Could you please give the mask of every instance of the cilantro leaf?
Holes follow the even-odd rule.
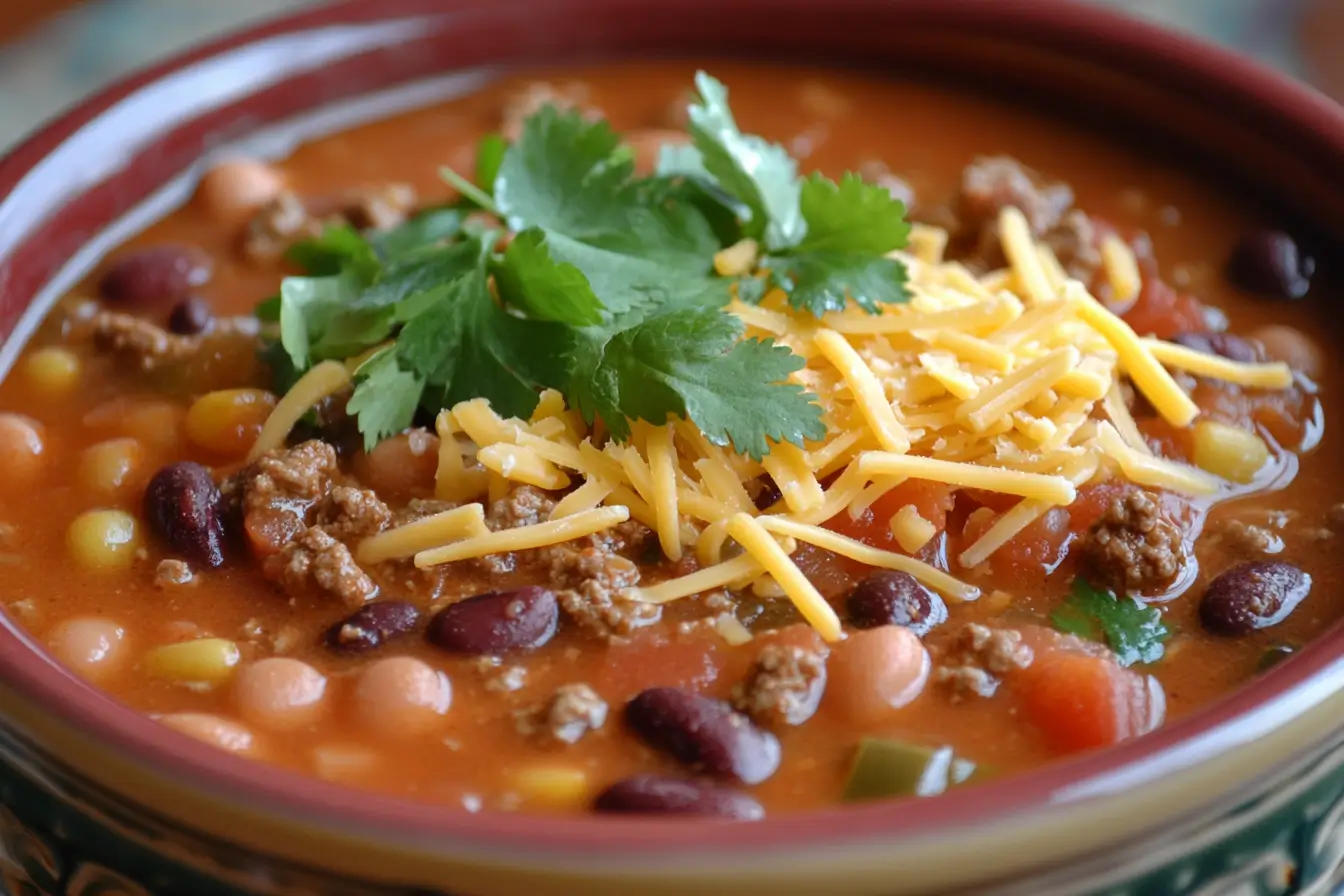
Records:
[[[263,323],[278,323],[280,319],[281,298],[278,294],[261,301],[254,309],[254,318]]]
[[[824,437],[820,406],[799,386],[785,382],[789,374],[802,367],[802,359],[768,340],[739,341],[743,328],[741,322],[717,309],[687,307],[652,316],[627,327],[588,336],[587,342],[578,348],[568,390],[587,419],[600,416],[614,436],[622,440],[630,435],[628,419],[644,419],[662,425],[671,414],[690,418],[715,444],[728,445],[759,460],[768,450],[767,440],[801,443],[803,439]]]
[[[746,236],[764,240],[767,250],[776,251],[795,244],[802,238],[804,228],[800,210],[796,163],[783,147],[739,130],[728,104],[728,92],[723,84],[704,72],[698,72],[695,80],[700,102],[689,106],[689,127],[694,146],[700,157],[698,167],[690,153],[678,152],[665,157],[669,171],[693,175],[699,166],[708,174],[720,188],[744,208],[748,215],[742,226]]]
[[[838,184],[815,172],[801,183],[800,208],[807,225],[806,235],[792,250],[798,253],[819,252],[845,252],[882,255],[905,246],[910,229],[904,203],[894,198],[885,187],[866,183],[856,175],[847,172]]]
[[[1118,597],[1109,591],[1096,589],[1082,578],[1074,578],[1071,595],[1051,615],[1051,621],[1057,630],[1092,640],[1104,640],[1115,654],[1118,662],[1125,667],[1139,662],[1150,663],[1158,661],[1164,654],[1163,642],[1170,636],[1159,610],[1129,596]]]
[[[504,416],[528,416],[536,405],[542,375],[548,380],[561,379],[563,367],[557,357],[568,343],[565,325],[543,321],[528,321],[512,316],[494,301],[487,284],[484,258],[472,269],[451,283],[434,303],[406,324],[395,343],[401,364],[426,382],[426,396],[439,401],[438,408],[480,396],[489,399],[493,407]]]
[[[285,252],[285,258],[312,276],[329,276],[349,271],[359,280],[373,279],[380,267],[380,262],[371,245],[358,231],[348,225],[338,225],[327,228],[321,236],[292,244]]]
[[[368,241],[380,258],[386,260],[410,253],[452,238],[461,231],[465,218],[464,212],[457,208],[438,208],[426,211],[389,230],[375,232],[368,235]]]
[[[372,450],[381,440],[404,430],[412,423],[424,384],[416,374],[402,369],[392,347],[379,352],[362,364],[356,372],[357,384],[347,406],[347,412],[356,417],[359,430],[364,438],[365,451]]]
[[[495,181],[496,202],[516,231],[532,226],[605,251],[655,263],[708,272],[720,244],[704,216],[669,179],[632,180],[633,166],[628,153],[620,152],[619,137],[603,122],[589,122],[573,111],[562,113],[548,106],[526,121],[518,141],[506,152]],[[595,267],[618,260],[598,261]]]
[[[508,147],[508,142],[501,134],[491,133],[482,137],[477,144],[475,181],[479,187],[492,193],[499,170]]]
[[[442,288],[476,265],[482,250],[476,242],[468,240],[453,245],[409,253],[390,262],[377,280],[363,290],[351,303],[353,309],[379,309],[396,305],[423,293]]]
[[[548,105],[526,120],[521,135],[505,154],[494,183],[495,202],[515,230],[535,225],[580,239],[600,234],[617,232],[625,225],[623,210],[611,200],[620,193],[634,169],[630,162],[612,158],[621,140],[605,121],[590,122],[574,111],[562,112]]]
[[[554,261],[546,246],[546,233],[537,226],[516,235],[505,251],[503,263],[495,270],[495,283],[505,301],[538,319],[555,321],[577,327],[602,323],[602,307],[582,271],[570,263]]]
[[[906,302],[907,270],[899,261],[878,256],[839,252],[812,252],[803,254],[769,258],[766,263],[771,265],[771,284],[784,289],[792,306],[819,317],[829,311],[842,311],[850,298],[868,313],[878,313],[880,303]]]
[[[305,370],[312,359],[311,348],[334,318],[345,309],[358,293],[358,281],[347,273],[321,277],[287,277],[281,283],[279,318],[281,329],[281,343],[295,368]]]
[[[800,206],[807,225],[806,236],[786,255],[771,257],[763,263],[772,270],[772,284],[785,290],[792,306],[818,315],[843,309],[850,298],[868,313],[878,313],[880,304],[907,301],[905,264],[884,255],[905,246],[910,227],[905,218],[905,206],[883,187],[866,184],[854,174],[846,174],[838,184],[816,173],[801,183]]]

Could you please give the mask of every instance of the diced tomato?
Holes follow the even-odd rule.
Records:
[[[1152,335],[1166,339],[1187,331],[1203,331],[1206,327],[1202,304],[1192,296],[1180,293],[1155,276],[1145,276],[1139,297],[1132,307],[1123,314],[1125,321],[1140,335]]]
[[[896,551],[902,551],[890,530],[890,518],[907,505],[913,506],[922,518],[932,523],[937,531],[945,529],[947,513],[953,508],[954,499],[952,487],[941,483],[912,479],[903,483],[881,497],[857,520],[851,519],[847,511],[842,511],[824,525],[831,530],[879,548]]]
[[[1007,587],[1037,584],[1063,559],[1070,530],[1071,509],[1054,508],[1030,524],[996,551],[988,560],[997,585]],[[960,550],[964,550],[976,542],[993,524],[999,515],[976,513],[968,518],[960,540]]]
[[[1071,527],[1074,532],[1079,533],[1087,531],[1106,511],[1115,499],[1134,487],[1127,482],[1119,479],[1109,479],[1084,486],[1080,489],[1074,502],[1069,505]]]
[[[701,691],[717,680],[727,659],[727,644],[715,631],[698,628],[684,635],[668,636],[652,627],[638,630],[630,638],[614,640],[603,656],[604,660],[600,668],[590,673],[592,685],[610,698],[625,700],[645,689],[656,686],[672,686]]]
[[[1011,684],[1017,695],[1025,718],[1040,730],[1050,748],[1060,754],[1068,754],[1110,745],[1145,732],[1154,726],[1160,713],[1146,677],[1122,668],[1109,657],[1058,647],[1038,651],[1033,664],[1011,675]]]
[[[1018,496],[982,489],[962,489],[958,494],[965,497],[972,504],[979,507],[987,507],[997,512],[1003,512],[1010,509],[1022,499]]]

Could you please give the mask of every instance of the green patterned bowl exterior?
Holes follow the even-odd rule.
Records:
[[[928,800],[891,802],[734,824],[662,819],[550,818],[452,811],[349,790],[220,753],[142,717],[62,671],[16,627],[0,617],[0,884],[13,896],[280,894],[635,894],[657,896],[967,893],[1237,896],[1332,892],[1344,855],[1344,634],[1339,629],[1217,705],[1115,749]],[[0,161],[0,373],[51,303],[121,237],[186,198],[207,157],[225,146],[276,154],[299,138],[450,95],[502,65],[636,54],[741,55],[768,22],[772,55],[943,75],[1020,94],[1170,143],[1199,167],[1217,167],[1338,241],[1344,231],[1344,112],[1323,97],[1224,51],[1066,0],[676,0],[345,0],[207,46],[99,93]]]

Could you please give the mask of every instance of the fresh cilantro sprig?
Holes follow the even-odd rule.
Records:
[[[765,278],[749,277],[738,292],[746,300],[758,300],[770,286],[785,291],[792,306],[821,317],[825,312],[842,310],[851,299],[868,313],[878,313],[880,304],[907,301],[905,264],[886,255],[905,246],[909,231],[904,204],[881,186],[866,183],[855,174],[844,174],[839,184],[816,172],[799,182],[795,163],[781,146],[740,132],[728,107],[726,88],[703,71],[696,76],[700,101],[689,108],[692,147],[666,147],[660,159],[660,171],[699,181],[739,216],[742,236],[758,240],[766,251],[760,262]]]
[[[1095,588],[1082,578],[1074,578],[1070,597],[1051,614],[1051,621],[1057,630],[1092,640],[1103,640],[1111,649],[1121,665],[1128,666],[1138,662],[1149,663],[1158,661],[1164,654],[1164,642],[1170,635],[1159,610],[1129,596],[1117,596],[1109,591]]]
[[[904,245],[908,230],[902,204],[850,174],[837,184],[819,175],[799,180],[796,164],[782,147],[738,130],[723,85],[703,73],[696,77],[701,99],[689,109],[691,145],[665,152],[657,175],[637,178],[631,153],[607,124],[547,106],[528,119],[512,144],[493,134],[481,140],[473,181],[446,169],[443,176],[465,197],[458,206],[429,211],[392,230],[362,234],[345,226],[294,247],[290,257],[307,275],[285,278],[278,297],[259,306],[258,316],[279,325],[276,341],[265,351],[282,386],[320,360],[364,355],[349,405],[368,446],[408,426],[420,411],[431,413],[465,399],[485,396],[502,415],[527,416],[544,387],[556,388],[591,422],[599,419],[618,440],[629,436],[631,420],[690,419],[713,441],[760,458],[772,443],[821,438],[825,432],[816,398],[788,379],[804,361],[771,340],[743,339],[744,325],[726,310],[734,283],[712,271],[715,253],[746,235],[764,246],[759,270],[737,285],[739,297],[780,287],[794,305],[818,315],[853,302],[870,313],[904,298],[905,269],[886,254]],[[498,219],[493,225],[466,213],[475,207]]]

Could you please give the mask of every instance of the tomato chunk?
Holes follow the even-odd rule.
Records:
[[[1159,714],[1146,677],[1122,668],[1108,657],[1064,648],[1039,650],[1032,665],[1014,674],[1012,679],[1024,716],[1040,730],[1050,748],[1059,754],[1069,754],[1110,745],[1150,730]]]
[[[991,555],[988,562],[998,584],[1004,586],[1036,584],[1062,560],[1070,532],[1071,509],[1053,508],[1030,524]],[[968,518],[962,534],[960,550],[964,550],[974,544],[997,520],[998,514],[977,513]]]
[[[1193,296],[1180,293],[1156,276],[1146,275],[1138,298],[1132,307],[1122,315],[1124,319],[1139,335],[1151,335],[1168,340],[1181,332],[1206,330],[1203,305]]]
[[[941,483],[912,479],[904,482],[881,497],[857,519],[852,519],[846,511],[842,511],[826,523],[824,527],[878,548],[899,552],[903,552],[890,530],[890,518],[905,506],[913,506],[921,517],[933,524],[937,532],[945,528],[947,515],[954,503],[953,487]]]

